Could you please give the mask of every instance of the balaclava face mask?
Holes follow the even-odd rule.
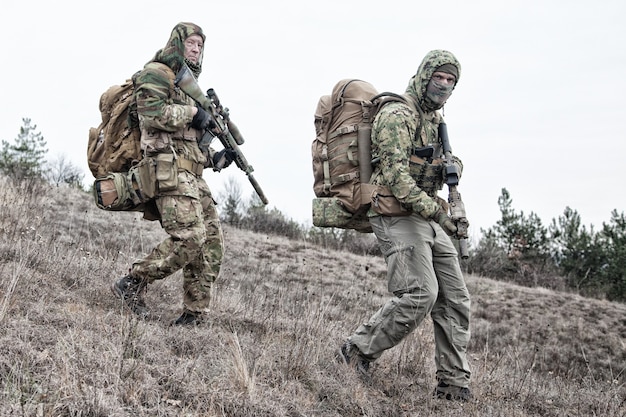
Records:
[[[443,106],[457,84],[460,77],[461,68],[460,64],[453,54],[444,50],[431,50],[424,58],[418,69],[417,73],[412,77],[406,90],[406,93],[412,96],[419,108],[426,112],[438,110]],[[456,79],[454,86],[450,87],[431,80],[432,74],[438,70],[455,75]]]
[[[195,34],[200,36],[204,43],[206,38],[201,28],[193,23],[181,22],[176,25],[173,30],[166,46],[157,52],[153,60],[164,64],[168,66],[176,73],[186,64],[191,70],[197,79],[202,71],[202,63],[204,47],[196,64],[184,58],[184,41],[190,36]]]
[[[454,84],[443,83],[432,77],[427,85],[426,92],[426,98],[431,106],[442,108],[452,93],[453,90],[456,83],[456,78]],[[444,64],[436,69],[434,72],[443,72],[454,76],[458,79],[458,70],[453,64]]]

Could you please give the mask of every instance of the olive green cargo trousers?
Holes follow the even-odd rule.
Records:
[[[349,339],[368,360],[376,360],[386,350],[395,346],[421,323],[427,314],[431,315],[434,327],[436,375],[437,379],[451,385],[468,387],[471,371],[465,354],[469,340],[470,297],[459,264],[457,252],[450,238],[436,222],[427,220],[417,214],[404,217],[375,216],[369,219],[387,264],[388,289],[394,296],[373,315],[367,323],[361,325]]]

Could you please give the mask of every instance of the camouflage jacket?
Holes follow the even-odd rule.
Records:
[[[193,64],[184,60],[184,39],[193,34],[199,34],[204,39],[203,31],[197,26],[190,23],[179,23],[173,30],[167,45],[156,53],[154,58],[143,67],[145,68],[134,76],[136,108],[141,131],[142,151],[146,154],[151,154],[174,151],[178,155],[197,163],[203,164],[212,157],[215,151],[211,149],[208,155],[203,155],[198,146],[197,142],[203,133],[190,127],[193,116],[194,101],[180,90],[174,83],[175,75],[184,65],[189,65],[197,78],[201,71],[201,64]]]
[[[375,167],[371,182],[376,185],[387,186],[403,206],[427,218],[432,217],[441,206],[436,194],[444,185],[443,168],[441,164],[442,151],[438,131],[442,118],[439,109],[433,108],[425,96],[427,84],[436,68],[446,63],[454,64],[460,70],[460,63],[447,51],[431,51],[424,59],[417,72],[411,79],[405,95],[413,102],[409,105],[397,102],[387,104],[379,111],[372,125],[372,155],[380,160]],[[431,144],[435,150],[433,160],[426,160],[415,156],[415,150]],[[454,157],[455,164],[462,170],[462,162]]]

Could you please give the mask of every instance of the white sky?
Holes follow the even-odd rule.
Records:
[[[612,209],[624,212],[626,201],[621,176],[626,159],[626,110],[623,98],[626,92],[626,4],[623,0],[431,1],[316,0],[307,2],[285,1],[207,1],[183,2],[110,0],[85,2],[26,0],[2,5],[0,35],[4,42],[0,139],[14,141],[25,117],[30,117],[49,144],[48,160],[62,155],[84,170],[86,180],[92,180],[86,164],[87,130],[99,124],[98,102],[101,93],[111,85],[124,81],[164,46],[175,23],[189,20],[202,26],[208,37],[200,86],[214,89],[247,140],[241,149],[255,170],[254,174],[273,206],[299,223],[311,223],[312,176],[310,148],[314,135],[313,116],[319,96],[330,93],[335,83],[342,78],[359,78],[371,82],[378,90],[402,93],[424,55],[431,49],[449,49],[462,64],[461,80],[444,111],[454,152],[466,165],[460,187],[474,238],[500,218],[497,201],[503,187],[511,193],[515,210],[536,213],[546,226],[569,206],[580,213],[583,223],[597,228],[609,220]],[[246,198],[253,192],[244,174],[234,166],[219,174],[206,170],[204,177],[217,195],[230,176],[238,180]]]

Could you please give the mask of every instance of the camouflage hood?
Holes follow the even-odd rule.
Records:
[[[461,73],[461,67],[459,62],[453,54],[444,50],[432,50],[426,54],[419,67],[416,74],[410,79],[409,84],[406,90],[407,94],[412,97],[421,110],[428,112],[437,110],[441,107],[432,102],[426,95],[426,88],[432,76],[436,69],[445,64],[450,64],[455,66],[458,70],[458,74],[455,87],[459,80]]]
[[[203,50],[197,64],[192,63],[184,58],[184,41],[190,36],[195,34],[201,36],[204,42],[206,38],[201,28],[195,24],[186,22],[181,22],[176,25],[172,31],[169,39],[165,47],[156,53],[152,61],[160,62],[168,66],[176,73],[181,69],[185,62],[192,71],[197,79],[201,72],[202,66]]]

